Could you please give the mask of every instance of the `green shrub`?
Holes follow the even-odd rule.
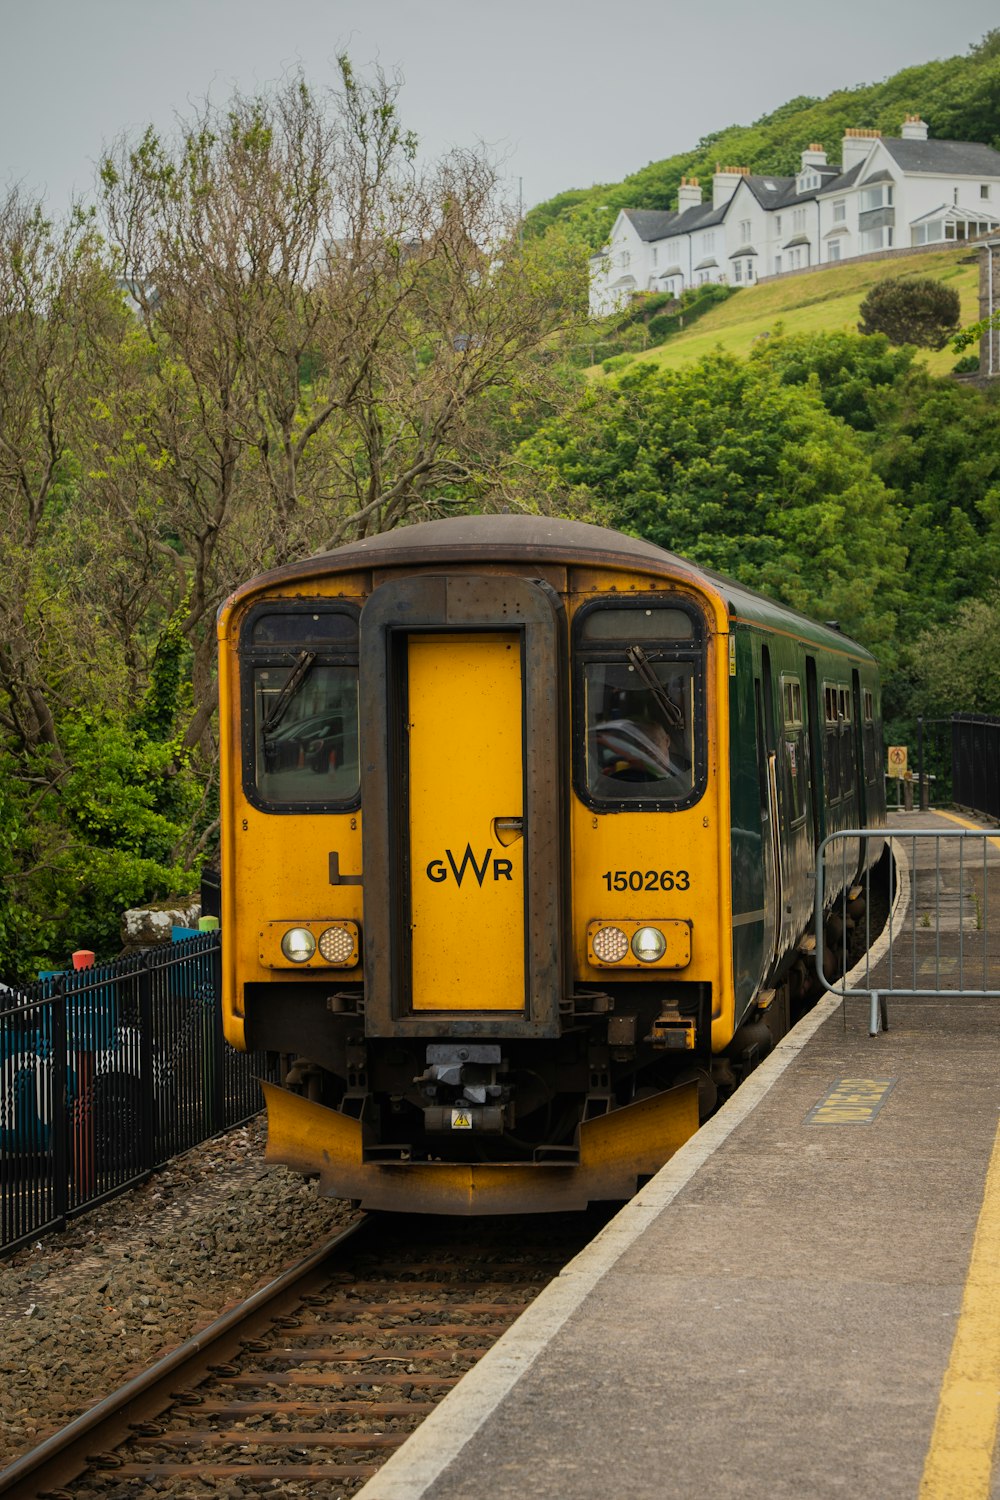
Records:
[[[980,366],[980,361],[979,356],[970,354],[959,359],[953,367],[952,373],[957,374],[978,373]]]
[[[662,341],[676,331],[678,326],[678,314],[659,314],[651,318],[647,326],[651,342],[657,343]]]

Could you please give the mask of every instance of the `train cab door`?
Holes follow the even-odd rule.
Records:
[[[560,600],[547,585],[512,576],[418,576],[381,583],[362,612],[360,649],[366,1032],[370,1035],[557,1035],[565,972],[563,899],[564,625]]]

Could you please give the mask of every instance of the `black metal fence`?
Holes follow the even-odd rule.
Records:
[[[18,994],[0,993],[0,1254],[64,1225],[69,1218],[126,1188],[179,1153],[255,1114],[261,1108],[259,1077],[272,1077],[266,1055],[237,1053],[223,1038],[219,1003],[220,938],[214,933],[147,950],[123,961],[41,980]]]
[[[957,804],[992,818],[1000,819],[1000,719],[981,715],[955,714],[952,718],[953,798]]]

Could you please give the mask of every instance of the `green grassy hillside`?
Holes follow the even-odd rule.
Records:
[[[755,340],[767,335],[779,322],[788,333],[845,331],[857,332],[860,304],[874,283],[891,276],[931,277],[952,286],[960,293],[963,325],[978,319],[978,255],[966,249],[937,251],[882,260],[826,267],[813,272],[783,277],[739,292],[704,315],[689,333],[680,333],[662,345],[635,356],[636,360],[648,361],[664,368],[678,368],[719,347],[746,356]],[[957,359],[950,346],[939,352],[921,351],[920,357],[932,373],[945,374],[952,369]]]
[[[665,209],[674,208],[681,175],[697,176],[707,183],[719,162],[742,165],[759,174],[793,175],[799,169],[801,151],[813,141],[824,144],[832,162],[838,160],[845,127],[873,128],[897,137],[905,114],[917,113],[927,120],[932,138],[978,141],[1000,149],[1000,27],[970,49],[967,55],[910,66],[882,81],[839,90],[824,98],[796,97],[750,125],[732,125],[711,134],[684,151],[645,166],[620,182],[565,192],[533,208],[525,221],[528,232],[543,233],[552,223],[561,223],[596,251],[603,242],[620,208]]]

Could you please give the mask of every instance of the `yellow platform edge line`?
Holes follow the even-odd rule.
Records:
[[[942,811],[935,809],[935,815],[948,820],[970,830],[987,834],[987,841],[1000,849],[1000,837],[989,836],[989,830],[982,827],[956,814]],[[928,836],[933,836],[933,830],[928,830]]]
[[[1000,1405],[1000,1128],[994,1142],[960,1313],[949,1362],[940,1391],[938,1408],[919,1491],[919,1500],[988,1500]]]

